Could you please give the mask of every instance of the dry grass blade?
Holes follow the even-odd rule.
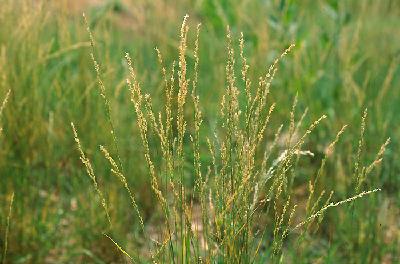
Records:
[[[7,218],[5,233],[4,238],[4,246],[2,260],[2,264],[5,264],[6,262],[6,258],[8,246],[8,238],[10,225],[10,221],[12,213],[13,204],[14,200],[14,191],[11,195],[11,199],[10,201],[8,213]]]
[[[102,234],[111,240],[113,244],[117,247],[120,252],[121,252],[126,256],[133,262],[134,262],[133,258],[116,242],[108,235],[106,234]]]

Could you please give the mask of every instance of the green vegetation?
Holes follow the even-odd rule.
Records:
[[[0,137],[0,231],[1,261],[8,263],[185,263],[242,263],[398,263],[400,253],[400,179],[399,175],[400,111],[400,38],[397,33],[400,22],[400,3],[396,1],[329,1],[284,1],[280,0],[260,1],[160,1],[26,1],[0,0],[0,97],[4,102],[0,109],[1,132]]]

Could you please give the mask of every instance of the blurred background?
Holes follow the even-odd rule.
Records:
[[[140,240],[138,223],[129,205],[129,199],[118,180],[110,174],[108,165],[98,150],[99,145],[113,146],[90,55],[90,42],[82,16],[85,11],[96,42],[96,52],[113,110],[112,114],[129,183],[135,194],[149,229],[158,222],[154,210],[154,198],[150,188],[134,114],[125,82],[127,68],[124,59],[125,52],[130,52],[144,90],[153,96],[156,105],[163,92],[163,80],[154,48],[160,49],[168,66],[177,58],[180,26],[185,13],[189,15],[189,42],[194,43],[196,23],[201,23],[199,84],[198,90],[204,115],[203,133],[209,133],[215,126],[220,97],[225,86],[226,28],[229,24],[237,46],[240,32],[244,33],[246,55],[251,66],[250,73],[254,82],[283,50],[293,43],[297,46],[282,62],[272,85],[270,100],[278,103],[269,134],[273,135],[281,123],[287,122],[294,97],[298,94],[299,116],[308,107],[307,124],[325,113],[329,118],[310,137],[306,146],[317,155],[301,164],[296,186],[299,203],[307,197],[307,183],[311,173],[317,169],[325,148],[344,124],[350,125],[338,146],[334,156],[328,163],[328,176],[322,179],[322,185],[335,190],[338,198],[349,197],[352,193],[350,180],[360,133],[361,115],[368,108],[365,143],[362,159],[365,164],[372,162],[381,145],[390,136],[391,141],[382,163],[366,181],[366,189],[381,187],[383,191],[357,204],[356,219],[364,219],[356,236],[351,232],[339,211],[328,213],[321,229],[304,249],[309,263],[346,263],[346,259],[360,259],[360,263],[398,263],[400,243],[400,151],[400,115],[400,2],[396,0],[373,1],[369,0],[336,1],[332,0],[173,0],[125,0],[115,1],[85,0],[76,1],[16,0],[0,0],[0,99],[11,89],[9,101],[1,117],[3,132],[0,140],[0,233],[3,238],[11,192],[16,192],[10,230],[7,259],[9,263],[117,263],[122,261],[120,254],[102,233],[107,227],[107,221],[91,183],[79,159],[70,127],[71,120],[77,125],[82,143],[95,168],[99,183],[109,205],[114,228],[112,235],[128,249],[139,247],[146,251],[145,242]],[[193,45],[189,45],[188,63],[193,63]],[[296,250],[287,247],[288,254]]]

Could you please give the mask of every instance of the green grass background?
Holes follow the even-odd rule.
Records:
[[[357,209],[351,219],[339,209],[328,213],[320,231],[307,241],[305,248],[295,248],[289,244],[285,247],[286,262],[296,255],[305,263],[395,263],[399,261],[400,154],[399,150],[400,136],[400,33],[400,2],[388,0],[377,1],[361,0],[338,1],[328,0],[261,0],[253,1],[225,0],[83,1],[72,8],[66,1],[46,1],[0,0],[0,95],[2,99],[10,88],[11,96],[1,120],[4,129],[0,145],[0,234],[3,234],[11,191],[16,193],[10,229],[8,263],[106,263],[122,261],[120,254],[102,233],[108,224],[91,184],[79,160],[69,123],[76,122],[84,148],[93,162],[100,186],[106,195],[114,225],[113,236],[128,249],[142,244],[145,251],[146,241],[134,241],[139,228],[128,198],[117,180],[110,175],[108,166],[98,149],[98,145],[113,146],[90,57],[89,39],[81,14],[85,11],[97,43],[96,50],[113,110],[112,114],[129,183],[150,226],[154,220],[154,201],[142,155],[139,138],[125,80],[127,69],[123,59],[125,52],[130,52],[144,89],[156,99],[162,96],[162,80],[154,47],[161,49],[166,65],[171,65],[178,52],[180,24],[185,13],[189,14],[191,27],[190,40],[194,41],[196,24],[201,21],[199,85],[198,90],[205,118],[203,130],[213,129],[219,106],[219,97],[225,86],[226,28],[229,24],[236,40],[244,32],[246,45],[245,52],[251,66],[251,76],[255,77],[264,72],[276,56],[293,42],[296,48],[284,60],[272,86],[270,99],[278,103],[272,124],[276,127],[288,120],[293,99],[297,92],[299,99],[298,117],[305,108],[309,108],[308,123],[324,113],[329,117],[307,141],[307,147],[318,155],[299,166],[297,183],[300,197],[312,171],[318,168],[324,148],[345,123],[350,127],[337,147],[335,157],[328,164],[328,176],[322,179],[322,185],[335,191],[338,199],[354,194],[350,179],[357,149],[362,112],[368,107],[366,143],[362,158],[364,163],[371,162],[387,136],[392,139],[382,163],[366,181],[364,189],[381,187],[384,191],[355,203]],[[193,63],[190,49],[187,61]]]

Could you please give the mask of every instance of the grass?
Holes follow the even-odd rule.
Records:
[[[292,2],[276,1],[222,1],[182,2],[174,8],[163,1],[113,1],[83,8],[75,13],[65,8],[66,0],[55,3],[3,0],[0,10],[0,92],[3,97],[12,89],[2,115],[3,131],[1,137],[0,168],[3,179],[0,189],[0,229],[2,235],[9,225],[7,260],[12,263],[62,262],[122,262],[130,257],[135,261],[184,262],[200,258],[205,262],[257,262],[397,263],[399,240],[398,151],[399,70],[396,28],[399,8],[396,1],[317,1]],[[183,26],[179,37],[175,32],[187,11],[191,18],[183,25],[202,23],[200,34]],[[73,120],[82,149],[78,154],[69,124]],[[12,218],[7,226],[8,196],[15,191]],[[292,42],[296,46],[278,63],[273,62]],[[78,159],[79,154],[89,171],[90,179]],[[81,10],[87,13],[87,26],[82,18]],[[353,201],[360,193],[368,196]],[[324,113],[327,117],[313,125]],[[268,66],[273,65],[267,78]]]
[[[298,101],[296,96],[292,109],[288,138],[283,153],[268,167],[268,158],[271,154],[270,149],[261,146],[272,113],[275,107],[274,103],[266,110],[270,86],[278,68],[279,62],[294,46],[293,44],[281,54],[269,68],[265,75],[259,77],[259,85],[253,88],[247,74],[250,68],[244,55],[244,41],[242,33],[240,39],[241,75],[245,94],[244,105],[240,105],[240,92],[235,71],[235,54],[229,27],[227,33],[228,47],[228,59],[226,65],[226,77],[227,87],[221,101],[220,126],[202,140],[200,130],[203,121],[200,100],[196,90],[198,78],[200,24],[198,25],[193,55],[194,59],[193,82],[187,77],[188,65],[186,59],[188,29],[186,15],[181,28],[178,62],[177,78],[173,64],[171,76],[167,76],[161,53],[157,50],[165,82],[165,103],[162,107],[166,114],[155,113],[150,94],[144,95],[140,85],[129,54],[125,55],[130,75],[127,80],[143,147],[144,157],[147,164],[152,189],[164,218],[164,228],[159,230],[153,245],[154,249],[147,261],[158,262],[181,263],[200,262],[253,263],[261,253],[259,244],[265,243],[264,235],[269,233],[274,237],[271,243],[272,253],[269,258],[274,262],[283,257],[281,252],[284,241],[291,232],[311,223],[318,216],[321,222],[325,211],[331,207],[336,207],[380,190],[364,191],[345,200],[334,203],[330,202],[333,192],[329,196],[322,208],[318,210],[320,199],[324,197],[324,189],[314,204],[311,203],[317,182],[322,173],[325,157],[314,181],[310,181],[310,192],[307,205],[308,218],[291,228],[291,222],[295,214],[296,204],[292,205],[290,196],[292,192],[290,183],[296,175],[288,173],[295,165],[299,155],[315,155],[311,152],[302,150],[306,138],[326,116],[324,115],[312,123],[300,139],[292,140],[302,120],[295,126],[294,112]],[[100,67],[92,51],[91,56],[97,76],[100,95],[103,99],[110,130],[119,164],[118,165],[104,146],[99,147],[112,167],[111,172],[119,178],[128,192],[142,228],[143,236],[147,238],[143,221],[134,197],[127,183],[118,149],[118,143],[111,115],[112,110],[100,72]],[[362,118],[361,133],[355,166],[356,192],[360,192],[361,186],[366,177],[381,161],[389,140],[384,144],[371,165],[364,167],[359,173],[361,151],[363,146],[367,110]],[[84,153],[73,122],[71,125],[81,158],[94,185],[110,224],[109,210],[103,195],[98,186],[91,163]],[[254,218],[261,217],[256,214],[261,207],[268,211],[272,205],[275,224],[253,232]],[[188,168],[192,173],[185,172],[184,165],[189,160],[184,149],[184,140],[189,137],[192,142],[192,153],[193,165]],[[157,141],[163,155],[159,165],[155,163],[149,145],[149,141]],[[200,148],[203,142],[208,143],[212,160],[210,164],[202,165]],[[136,262],[146,261],[140,254],[130,255],[108,235],[106,235],[124,255]],[[339,131],[333,142],[328,146],[326,155],[330,154],[346,126]],[[189,127],[186,113],[193,112],[193,129]],[[199,219],[193,219],[193,213],[197,205],[201,208]],[[95,48],[93,36],[88,25],[88,31],[92,48]],[[189,91],[193,106],[186,107]],[[194,178],[194,186],[185,182],[188,177]],[[151,140],[152,133],[159,139]],[[208,138],[214,134],[213,142]],[[206,167],[209,173],[204,177]]]
[[[4,237],[4,242],[2,258],[2,263],[5,263],[6,261],[7,249],[8,243],[8,239],[10,224],[10,220],[12,212],[12,208],[14,199],[14,193],[11,194],[11,199],[9,207],[9,210],[7,218],[6,227]]]

